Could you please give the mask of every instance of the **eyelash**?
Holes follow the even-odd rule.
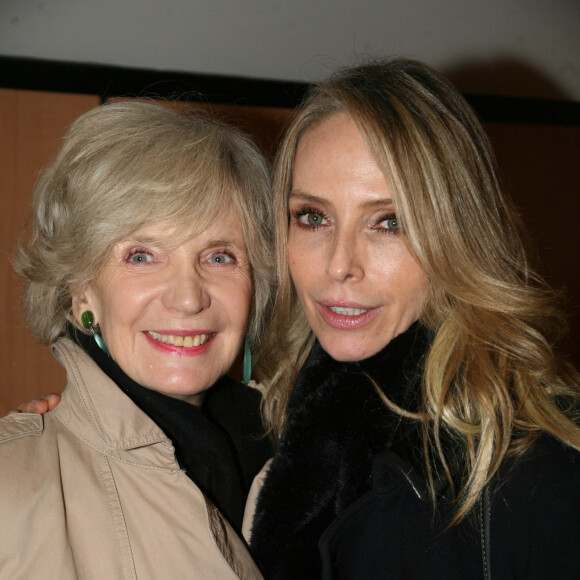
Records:
[[[322,224],[306,224],[301,222],[300,218],[306,215],[313,214],[319,216],[323,220],[327,220],[328,216],[322,211],[318,209],[309,207],[307,207],[297,210],[291,210],[290,214],[295,224],[299,227],[308,230],[315,230],[324,225]]]
[[[210,263],[221,264],[237,263],[237,260],[235,255],[230,252],[226,250],[222,250],[212,254],[209,259]],[[232,261],[230,262],[214,262],[213,260],[219,256],[226,256]]]
[[[144,248],[135,248],[130,251],[125,259],[125,263],[140,265],[155,261],[155,257],[152,252]],[[221,250],[214,253],[209,257],[208,261],[213,264],[230,264],[237,263],[237,257],[228,250]],[[218,262],[213,261],[219,256],[226,256],[230,261]],[[150,259],[133,261],[133,257],[142,255],[152,258]]]
[[[328,216],[322,211],[318,209],[310,207],[308,207],[290,211],[292,219],[297,226],[306,230],[316,230],[321,227],[324,227],[324,224],[307,224],[300,221],[300,218],[306,215],[313,214],[320,217],[323,221],[328,219]],[[381,233],[391,235],[399,235],[400,231],[400,226],[396,214],[392,212],[381,215],[372,228]],[[383,222],[388,220],[394,222],[394,227],[390,228],[377,227]]]
[[[382,216],[377,220],[376,225],[377,226],[383,222],[388,220],[395,222],[394,225],[397,229],[391,228],[376,228],[376,231],[379,231],[380,233],[392,235],[398,235],[400,232],[400,226],[399,221],[395,213],[389,213]]]
[[[143,264],[153,260],[154,258],[153,254],[148,250],[144,248],[135,248],[129,252],[125,261],[128,263],[137,264]],[[143,260],[132,262],[132,258],[139,255],[145,255],[153,259],[151,260]]]

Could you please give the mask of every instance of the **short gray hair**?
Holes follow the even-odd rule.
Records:
[[[76,324],[71,315],[71,292],[91,282],[104,267],[116,243],[147,224],[168,220],[176,224],[180,231],[200,233],[230,207],[239,216],[252,270],[253,294],[249,338],[254,343],[260,334],[270,303],[272,286],[270,178],[266,162],[250,138],[236,129],[198,112],[183,113],[154,102],[127,101],[102,105],[86,113],[73,123],[55,160],[38,182],[33,199],[33,231],[30,240],[19,244],[14,260],[15,269],[24,279],[23,300],[31,330],[40,343],[49,344],[64,333],[67,320]]]

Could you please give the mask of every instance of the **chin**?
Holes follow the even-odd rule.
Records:
[[[326,345],[321,339],[320,342],[324,350],[335,360],[341,362],[354,362],[366,359],[372,356],[381,350],[384,347],[380,345],[361,345],[359,341],[349,341],[338,343],[334,340]]]
[[[177,377],[175,375],[165,380],[151,381],[149,388],[166,395],[179,398],[193,396],[197,395],[205,391],[215,383],[217,379],[211,381],[206,377],[201,377],[198,375],[184,375]]]

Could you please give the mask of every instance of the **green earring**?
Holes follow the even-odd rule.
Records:
[[[86,330],[93,331],[94,320],[94,316],[92,312],[87,310],[87,311],[82,312],[81,317],[81,321],[82,325]]]
[[[244,343],[244,349],[242,363],[242,382],[247,386],[251,378],[252,362],[251,352],[248,338],[246,335]]]
[[[94,326],[94,316],[92,312],[88,310],[81,313],[81,322],[83,327],[87,330],[91,332],[95,341],[99,347],[105,354],[109,355],[109,352],[104,340],[100,334],[100,329],[98,324]]]

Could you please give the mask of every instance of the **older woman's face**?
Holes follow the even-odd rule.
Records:
[[[229,212],[199,235],[176,247],[169,244],[169,237],[175,230],[171,223],[159,223],[142,229],[116,245],[107,265],[99,276],[75,302],[75,314],[79,319],[82,310],[91,309],[112,357],[126,374],[139,384],[162,393],[194,402],[195,398],[229,370],[241,347],[248,320],[251,296],[251,270],[239,221],[233,212]]]
[[[427,293],[428,281],[424,272],[409,252],[398,226],[391,194],[383,175],[362,139],[354,122],[347,115],[339,114],[326,120],[305,134],[298,147],[292,177],[292,188],[289,199],[290,222],[288,243],[290,272],[308,321],[323,348],[336,360],[351,361],[364,359],[378,352],[396,336],[404,331],[418,318]]]

